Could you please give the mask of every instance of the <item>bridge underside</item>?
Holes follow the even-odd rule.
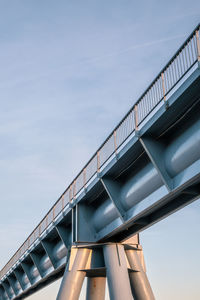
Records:
[[[74,243],[106,243],[110,242],[119,243],[136,234],[177,210],[189,204],[200,197],[200,82],[200,69],[197,63],[188,77],[184,81],[168,98],[166,103],[161,104],[130,136],[126,143],[111,157],[97,175],[93,177],[85,189],[79,193],[75,199],[66,207],[23,255],[19,259],[1,279],[0,284],[0,300],[25,298],[63,275],[64,270],[69,258],[70,249]]]

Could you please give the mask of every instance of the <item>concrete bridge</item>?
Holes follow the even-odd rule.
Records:
[[[0,300],[17,299],[23,299],[62,276],[63,278],[57,300],[78,300],[84,277],[88,278],[87,292],[86,299],[93,300],[103,300],[105,291],[105,280],[107,276],[110,297],[112,300],[129,299],[145,300],[154,298],[145,270],[142,248],[139,242],[139,232],[200,197],[200,37],[200,25],[198,25],[172,58],[153,81],[136,103],[112,132],[72,182],[14,255],[0,272]]]

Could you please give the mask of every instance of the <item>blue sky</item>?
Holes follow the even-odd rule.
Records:
[[[0,139],[1,143],[0,154],[0,179],[1,201],[0,222],[1,268],[32,230],[105,138],[142,93],[147,86],[194,28],[200,22],[200,1],[135,1],[131,0],[89,1],[18,0],[14,1],[0,0]],[[198,299],[200,290],[196,280],[200,277],[198,255],[200,248],[199,235],[200,231],[199,208],[200,201],[196,202],[141,234],[141,239],[144,249],[149,277],[156,295],[156,299]],[[50,287],[28,299],[54,299],[58,288],[58,282]]]

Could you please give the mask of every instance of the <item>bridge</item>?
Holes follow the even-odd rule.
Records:
[[[200,197],[200,37],[200,23],[141,96],[135,104],[115,128],[80,172],[63,193],[46,215],[0,272],[0,300],[17,299],[23,299],[62,276],[63,277],[57,300],[78,300],[84,278],[87,277],[87,300],[103,300],[105,293],[105,280],[107,276],[110,298],[114,300],[128,299],[149,300],[155,299],[146,274],[142,248],[139,242],[139,232],[187,205]]]

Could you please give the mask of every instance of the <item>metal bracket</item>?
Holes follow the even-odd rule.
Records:
[[[61,225],[56,225],[55,227],[60,238],[64,244],[66,248],[68,248],[70,243],[69,242],[67,238],[66,229]]]
[[[42,279],[44,276],[43,272],[40,265],[40,263],[39,256],[35,253],[31,252],[30,255],[31,258],[34,264],[38,270],[39,273]]]
[[[149,137],[142,137],[139,139],[143,147],[149,158],[159,174],[163,182],[169,191],[173,190],[173,180],[170,176],[167,171],[164,163],[164,159],[162,158],[164,150],[164,147],[160,144],[151,138]]]
[[[74,229],[76,233],[76,239],[72,241],[77,242],[94,241],[95,239],[96,232],[94,228],[90,223],[88,220],[90,220],[92,215],[93,215],[94,211],[93,209],[84,203],[80,203],[76,205],[76,218],[75,227]]]
[[[12,299],[12,297],[9,292],[8,289],[8,287],[5,281],[1,283],[3,284],[2,285],[9,299]]]
[[[25,275],[26,274],[29,281],[32,286],[34,283],[34,281],[32,277],[31,276],[29,270],[30,272],[30,267],[28,266],[29,265],[23,262],[21,262],[21,266],[24,271]]]
[[[52,243],[48,242],[50,241],[43,240],[42,242],[41,240],[41,243],[43,247],[51,262],[54,269],[56,269],[56,265],[55,260],[53,256],[52,249],[53,248]]]
[[[18,293],[15,287],[13,280],[14,279],[9,276],[7,276],[7,279],[9,283],[12,288],[13,291],[16,297],[18,294]]]
[[[20,274],[21,272],[20,271],[15,269],[13,272],[15,274],[16,278],[18,281],[20,285],[22,290],[24,291],[25,289],[25,284],[23,284],[21,277],[22,274]]]
[[[102,178],[101,179],[102,184],[106,191],[110,199],[114,205],[122,222],[125,223],[126,213],[120,201],[120,199],[121,189],[120,184],[113,180],[109,178],[104,178],[106,177]]]

